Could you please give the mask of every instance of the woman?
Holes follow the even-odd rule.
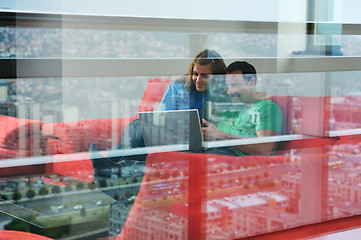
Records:
[[[196,55],[189,68],[189,72],[182,78],[172,83],[168,88],[162,100],[158,110],[175,110],[198,109],[200,115],[200,119],[207,117],[207,103],[210,101],[215,101],[223,99],[227,96],[227,87],[225,83],[226,66],[222,58],[217,52],[210,50],[205,50]],[[94,169],[94,178],[101,177],[109,178],[114,173],[124,177],[122,170],[123,167],[131,167],[136,166],[139,171],[141,166],[145,166],[146,155],[116,156],[112,156],[112,151],[109,151],[108,156],[104,157],[99,153],[96,144],[90,145],[90,156]],[[136,119],[129,124],[122,134],[121,144],[117,145],[116,149],[121,149],[145,147],[139,119]],[[131,140],[126,141],[127,138]]]
[[[221,56],[215,51],[206,49],[196,55],[191,64],[187,75],[179,80],[172,83],[168,88],[162,100],[158,110],[175,110],[198,109],[200,115],[200,119],[207,116],[207,108],[206,103],[211,100],[215,100],[216,97],[221,98],[225,97],[227,89],[225,82],[226,66]]]
[[[207,109],[208,111],[207,103],[211,101],[224,101],[227,97],[227,87],[225,83],[226,66],[221,56],[215,51],[206,49],[197,54],[190,65],[188,73],[180,79],[172,83],[168,88],[162,100],[158,110],[175,110],[198,109],[199,113],[201,119],[208,116]],[[110,151],[106,159],[98,153],[97,145],[93,143],[90,147],[91,158],[93,165],[95,174],[104,177],[110,177],[109,172],[109,168],[120,166],[127,164],[127,160],[145,161],[147,155],[117,156],[112,156],[112,151]],[[126,127],[122,135],[121,142],[114,149],[124,149],[145,147],[139,119],[135,119]]]

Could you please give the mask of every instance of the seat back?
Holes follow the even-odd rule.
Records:
[[[46,123],[42,121],[18,118],[9,116],[0,115],[0,159],[4,159],[23,156],[37,156],[45,154],[46,142],[46,138],[42,136],[41,127]],[[26,151],[27,155],[23,155]]]
[[[149,80],[138,109],[138,111],[136,117],[137,119],[139,116],[139,112],[144,112],[157,110],[164,95],[168,87],[171,82],[169,79],[161,78],[150,78]]]
[[[293,102],[293,97],[289,96],[279,96],[275,95],[268,98],[266,99],[273,101],[279,107],[283,114],[284,120],[284,125],[283,129],[282,134],[290,134],[294,133],[292,127],[292,119],[293,107],[292,100]]]

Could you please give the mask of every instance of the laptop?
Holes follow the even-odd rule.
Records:
[[[189,151],[202,151],[203,149],[202,145],[203,139],[200,122],[199,114],[197,109],[190,109],[188,110],[157,111],[151,112],[140,112],[139,114],[142,131],[145,144],[146,147],[155,146],[160,146],[182,144],[189,144]]]

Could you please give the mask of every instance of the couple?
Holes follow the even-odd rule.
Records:
[[[227,68],[222,58],[218,53],[212,50],[205,50],[196,55],[191,64],[187,75],[181,79],[172,83],[168,88],[162,100],[158,110],[173,110],[198,109],[199,114],[202,122],[202,130],[205,140],[216,140],[237,139],[257,137],[275,136],[281,134],[283,123],[283,116],[281,111],[275,103],[269,100],[264,100],[261,95],[255,91],[255,87],[257,78],[255,68],[249,63],[242,61],[238,61],[231,63]],[[277,143],[271,142],[270,143],[254,144],[217,148],[207,150],[208,153],[237,156],[252,155],[267,155],[271,154],[275,151]],[[134,164],[134,161],[128,161],[127,157],[111,156],[111,154],[106,158],[99,155],[96,144],[90,146],[91,159],[94,167],[95,176],[100,175],[102,169],[121,167],[128,164]],[[121,142],[116,148],[124,149],[129,148],[144,147],[144,143],[140,126],[139,119],[135,119],[124,131]],[[219,113],[216,120],[206,119],[210,115],[207,104],[214,102],[231,102],[236,103],[243,103],[244,107],[234,110],[229,109]],[[145,160],[145,155],[132,157],[132,160]],[[125,133],[130,136],[129,141],[123,141]]]

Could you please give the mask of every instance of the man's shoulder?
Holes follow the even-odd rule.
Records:
[[[259,100],[255,103],[254,104],[260,107],[273,108],[279,108],[277,104],[271,100],[269,99],[261,99]]]
[[[268,99],[261,99],[256,102],[256,103],[260,104],[264,104],[262,105],[267,104],[271,104],[269,105],[275,104],[272,100]]]

